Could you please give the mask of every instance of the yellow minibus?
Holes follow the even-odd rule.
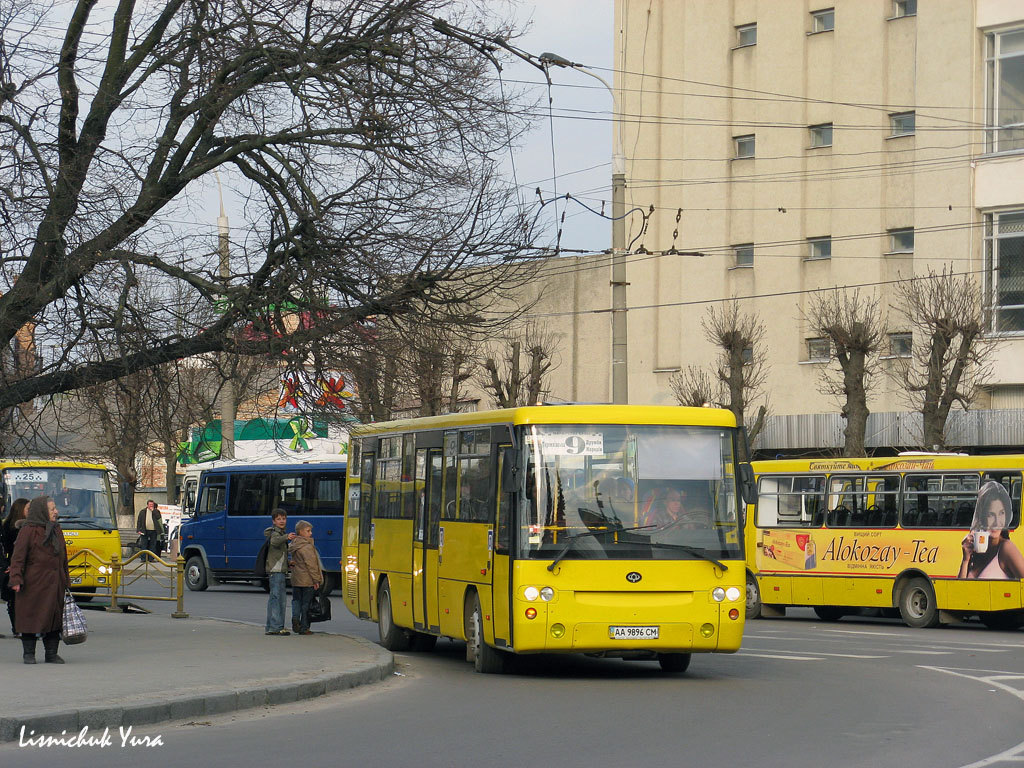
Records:
[[[1016,628],[1024,625],[1024,556],[1024,536],[1020,531],[1023,455],[975,456],[944,454],[916,454],[882,458],[820,459],[761,461],[752,463],[758,486],[757,503],[748,506],[746,515],[747,609],[749,617],[782,615],[787,606],[810,606],[822,620],[835,620],[863,609],[880,609],[884,614],[898,615],[911,627],[929,627],[975,616],[991,628]]]
[[[557,405],[446,415],[354,427],[351,433],[343,556],[344,602],[354,615],[378,622],[381,644],[390,649],[429,649],[440,636],[467,641],[467,658],[479,672],[500,672],[510,654],[565,653],[657,660],[665,671],[684,672],[693,653],[731,653],[739,649],[744,619],[744,573],[739,491],[754,492],[750,466],[735,463],[738,434],[732,413],[717,409],[647,406]]]

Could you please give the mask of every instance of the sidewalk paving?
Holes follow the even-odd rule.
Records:
[[[89,628],[88,642],[74,646],[61,645],[60,652],[67,664],[44,664],[41,640],[37,644],[37,665],[23,664],[21,641],[7,636],[0,643],[0,742],[18,740],[23,725],[26,738],[34,731],[39,735],[75,734],[87,725],[90,731],[212,715],[259,706],[292,702],[384,679],[394,671],[393,654],[366,640],[337,634],[316,633],[310,636],[266,636],[262,626],[202,618],[175,619],[159,614],[112,613],[90,610],[84,612]]]

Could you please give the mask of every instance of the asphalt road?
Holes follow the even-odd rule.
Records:
[[[236,766],[299,764],[306,766],[658,766],[897,766],[901,768],[1018,765],[1024,760],[1024,632],[992,632],[975,624],[916,631],[889,620],[846,619],[835,623],[821,623],[808,611],[791,611],[793,618],[750,622],[740,654],[696,656],[685,676],[665,676],[654,663],[567,657],[522,658],[508,676],[477,675],[463,659],[463,644],[442,642],[428,654],[397,654],[400,673],[385,683],[311,702],[220,717],[199,723],[158,725],[135,733],[160,737],[163,746],[75,750],[75,766],[203,765]],[[262,624],[266,595],[251,586],[218,586],[204,593],[189,593],[185,607],[190,613]],[[337,598],[335,618],[320,629],[376,638],[376,626],[349,616]],[[54,765],[53,750],[11,747],[0,750],[0,765],[15,756],[19,767]]]

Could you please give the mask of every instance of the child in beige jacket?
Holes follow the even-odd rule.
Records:
[[[299,606],[297,632],[301,635],[311,635],[309,616],[310,605],[323,580],[319,557],[314,544],[312,526],[308,521],[300,520],[295,527],[296,538],[289,544],[289,552],[292,559],[291,581],[293,606],[297,602]]]

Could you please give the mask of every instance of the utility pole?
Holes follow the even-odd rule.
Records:
[[[221,418],[221,459],[235,459],[234,425],[237,408],[234,380],[226,374],[230,367],[227,353],[222,353],[220,369],[224,377],[218,401]],[[231,274],[229,256],[229,228],[228,219],[225,213],[219,175],[217,179],[220,202],[220,212],[217,220],[218,233],[219,272],[226,293]]]
[[[605,79],[584,67],[554,53],[546,52],[540,55],[539,59],[542,64],[575,69],[596,79],[604,85],[611,95],[613,103],[612,229],[611,302],[612,315],[611,328],[611,369],[612,403],[617,404],[628,404],[628,360],[627,297],[625,223],[625,160],[622,142],[622,132],[618,122],[619,102],[615,91]]]

